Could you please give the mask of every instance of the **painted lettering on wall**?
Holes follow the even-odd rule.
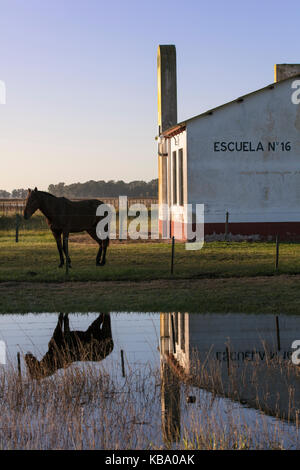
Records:
[[[213,146],[214,152],[249,152],[270,151],[274,152],[279,151],[284,152],[288,152],[292,150],[291,142],[287,141],[283,141],[279,142],[279,141],[268,142],[264,144],[260,141],[256,143],[249,141],[233,141],[225,142],[227,141],[218,142],[220,141],[215,141]]]
[[[0,80],[0,104],[6,104],[6,86],[4,81]]]
[[[291,98],[292,103],[297,105],[300,104],[300,80],[296,80],[292,83],[291,87],[296,90],[292,93]]]
[[[270,351],[267,353],[263,350],[231,351],[230,352],[226,351],[219,351],[215,352],[217,361],[226,361],[229,359],[232,361],[242,361],[240,362],[249,361],[264,361],[274,359],[280,357],[284,359],[290,359],[293,353],[289,350],[283,351],[277,352],[279,351]],[[298,352],[299,355],[299,349]]]

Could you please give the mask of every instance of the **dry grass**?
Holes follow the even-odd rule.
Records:
[[[299,393],[300,385],[300,368],[292,363],[291,359],[284,359],[279,355],[275,354],[265,349],[265,359],[261,360],[257,354],[253,360],[245,360],[243,364],[229,360],[221,361],[212,360],[209,354],[202,364],[197,357],[197,353],[194,353],[196,357],[193,361],[193,368],[190,372],[191,377],[187,380],[192,382],[198,387],[208,390],[216,395],[225,396],[242,403],[247,403],[247,405],[262,411],[279,419],[282,419],[289,423],[294,423],[298,426],[300,415],[300,397]]]
[[[159,369],[153,369],[149,364],[145,367],[126,365],[126,378],[121,377],[119,364],[113,363],[108,371],[102,364],[92,363],[77,363],[43,380],[31,380],[29,376],[24,376],[20,379],[17,371],[11,366],[1,371],[0,378],[0,449],[158,449],[175,447],[182,449],[279,449],[290,447],[297,448],[298,444],[295,428],[291,427],[287,445],[286,440],[287,432],[280,421],[272,420],[272,425],[263,414],[256,413],[251,427],[243,417],[234,402],[219,400],[218,395],[230,395],[231,387],[236,379],[233,373],[229,388],[225,390],[224,378],[215,364],[198,365],[197,374],[197,384],[188,381],[179,383],[176,376],[171,374],[167,384],[170,403],[178,403],[178,389],[181,396],[180,408],[181,418],[181,434],[179,438],[177,428],[177,442],[170,442],[164,432],[165,441],[162,437],[161,395],[166,389],[166,385],[161,387],[161,373]],[[186,403],[185,397],[192,395],[196,395],[196,403],[192,405]],[[258,387],[258,375],[253,374],[252,377]],[[263,410],[264,406],[263,400],[256,407]],[[276,368],[278,377],[278,365],[268,365]],[[204,388],[213,393],[207,393]]]

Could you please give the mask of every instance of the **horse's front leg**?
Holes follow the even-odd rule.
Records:
[[[100,241],[99,246],[98,252],[96,258],[96,266],[100,266],[102,264],[100,263],[102,252],[102,247],[103,241]]]
[[[60,258],[60,262],[59,266],[60,268],[63,267],[64,263],[63,249],[62,247],[61,236],[61,232],[52,230],[52,232],[57,244],[57,248],[59,253]]]
[[[106,254],[107,248],[109,244],[109,238],[105,238],[107,239],[102,240],[103,251],[102,258],[100,262],[100,265],[105,265],[106,261]]]
[[[66,259],[66,263],[67,261],[69,267],[71,267],[71,260],[69,256],[69,249],[68,245],[69,233],[63,233],[63,250],[65,254]]]

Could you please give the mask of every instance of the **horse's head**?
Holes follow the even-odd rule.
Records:
[[[26,199],[26,203],[24,211],[24,217],[25,219],[29,219],[39,207],[39,204],[38,191],[36,187],[34,190],[28,189],[28,194]]]

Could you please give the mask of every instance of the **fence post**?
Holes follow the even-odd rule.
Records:
[[[228,226],[229,216],[229,212],[226,212],[225,230],[225,241],[227,241],[228,235]]]
[[[17,358],[18,372],[19,378],[21,381],[21,365],[20,356],[20,352],[17,352]]]
[[[229,350],[228,346],[226,346],[226,351],[227,367],[227,373],[229,377],[230,375],[230,348]]]
[[[20,222],[19,215],[17,212],[16,217],[16,233],[15,240],[17,244],[19,240],[19,226]]]
[[[277,315],[276,317],[276,327],[277,343],[277,348],[279,352],[281,348],[280,341],[280,334],[279,323],[279,319]]]
[[[275,267],[276,271],[278,269],[279,259],[279,236],[280,235],[276,234],[276,254],[275,263]]]
[[[174,270],[174,254],[175,242],[175,238],[176,237],[172,236],[172,243],[171,260],[171,274],[173,274]]]
[[[122,377],[125,377],[126,374],[125,373],[124,357],[124,352],[121,348],[121,359],[122,373]]]

